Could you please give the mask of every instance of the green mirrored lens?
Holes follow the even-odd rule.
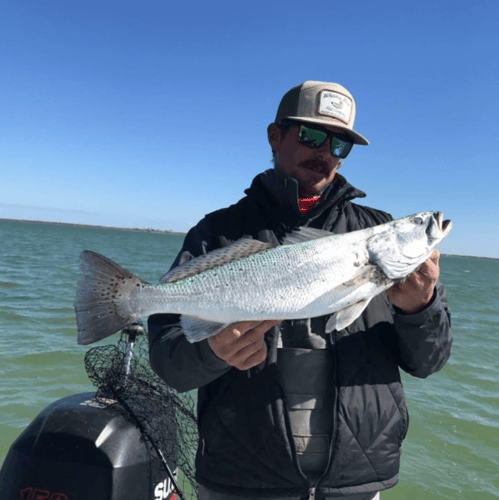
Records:
[[[350,143],[347,142],[337,138],[337,137],[332,136],[331,139],[331,152],[334,156],[341,157],[346,151],[346,150]]]
[[[327,139],[327,134],[321,131],[316,129],[312,129],[302,125],[299,130],[298,135],[298,140],[303,143],[304,143],[308,146],[313,148],[317,148],[321,146]]]

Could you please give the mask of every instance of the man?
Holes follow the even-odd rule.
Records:
[[[397,484],[401,446],[409,425],[399,368],[422,379],[441,368],[449,358],[452,339],[446,293],[439,279],[438,252],[434,254],[405,282],[374,298],[361,316],[345,329],[326,334],[324,328],[330,316],[290,321],[239,322],[208,339],[191,345],[183,336],[167,341],[163,333],[180,328],[178,315],[156,315],[149,317],[150,357],[152,368],[170,385],[181,392],[198,388],[198,420],[200,439],[196,463],[200,499],[339,497],[355,500],[379,499],[379,492]],[[257,176],[239,203],[207,215],[188,233],[173,267],[244,237],[277,244],[293,229],[302,226],[344,233],[388,222],[390,214],[352,203],[352,199],[366,196],[337,173],[341,160],[347,157],[354,144],[368,145],[368,141],[353,128],[356,111],[354,97],[343,87],[334,83],[307,81],[286,93],[279,106],[275,122],[268,126],[268,138],[273,152],[274,168]]]

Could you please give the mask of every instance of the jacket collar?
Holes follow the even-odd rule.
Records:
[[[366,197],[365,193],[349,184],[342,175],[336,174],[334,181],[323,191],[320,201],[310,210],[304,214],[300,213],[298,202],[299,197],[297,180],[290,177],[283,177],[276,175],[274,169],[268,169],[254,178],[250,187],[244,193],[255,198],[265,209],[268,215],[275,220],[288,225],[302,224],[306,220],[317,217],[327,209],[334,205],[341,204],[352,199]]]

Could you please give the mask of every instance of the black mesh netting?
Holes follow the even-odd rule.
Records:
[[[197,499],[197,488],[194,471],[194,461],[198,440],[198,432],[195,410],[196,402],[191,393],[179,395],[175,390],[165,384],[151,369],[148,360],[148,342],[142,334],[135,339],[131,353],[128,334],[123,333],[117,345],[109,345],[92,348],[85,354],[85,367],[90,380],[98,389],[95,397],[99,400],[117,400],[111,407],[138,428],[142,438],[159,456],[165,469],[169,468],[168,475],[172,472],[179,487],[178,496],[188,499]]]

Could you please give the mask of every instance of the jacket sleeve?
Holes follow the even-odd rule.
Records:
[[[181,330],[180,321],[180,315],[172,314],[158,314],[150,316],[148,320],[149,352],[150,364],[155,373],[170,386],[180,392],[184,392],[192,390],[207,384],[233,368],[215,355],[206,340],[195,343],[188,342],[183,334],[173,339],[166,338],[166,334],[176,330]],[[207,220],[203,219],[198,225],[190,230],[185,239],[182,249],[173,263],[172,268],[210,251],[211,232]]]
[[[157,375],[169,385],[181,393],[196,389],[211,382],[233,368],[215,355],[208,343],[208,339],[194,343],[188,342],[183,334],[171,340],[164,336],[173,329],[181,329],[179,322],[180,315],[157,314],[149,317],[148,323],[150,364]]]
[[[394,325],[398,340],[400,358],[399,363],[402,369],[415,377],[424,378],[441,369],[450,357],[453,338],[451,327],[451,322],[446,290],[443,284],[438,279],[434,297],[431,303],[423,310],[414,314],[405,314],[395,306]]]

